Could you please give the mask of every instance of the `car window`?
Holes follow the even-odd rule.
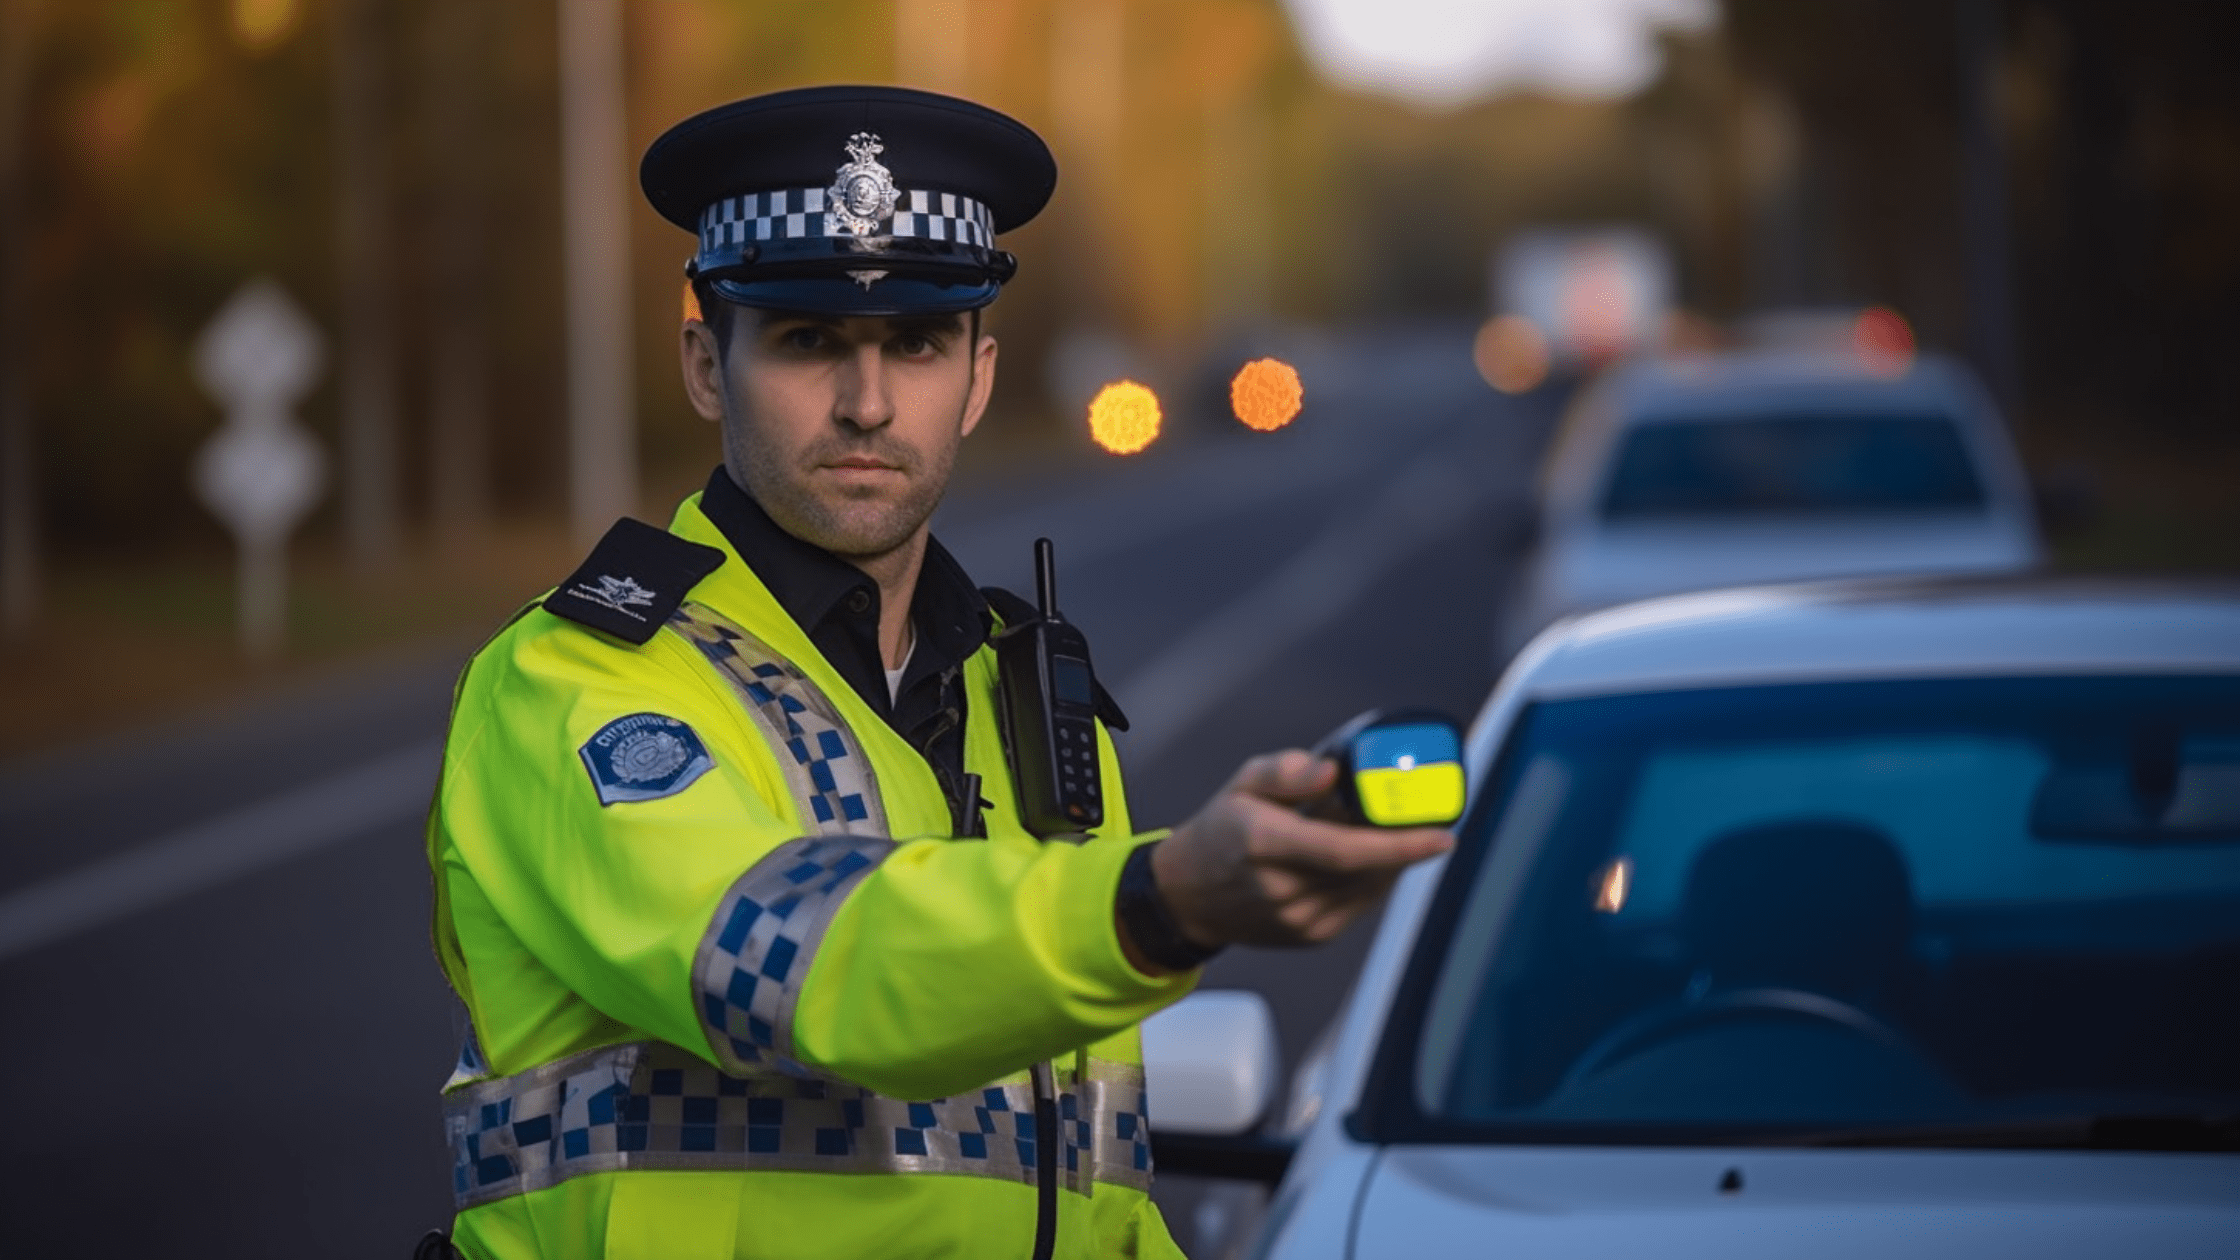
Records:
[[[2143,677],[1910,681],[1734,688],[1542,703],[1520,720],[1488,800],[1469,818],[1416,966],[1428,978],[1422,1010],[1390,1034],[1411,1041],[1412,1105],[1427,1116],[1498,1131],[1503,1124],[1594,1133],[1889,1125],[2078,1114],[2230,1114],[2240,1097],[2240,809],[2240,679]]]
[[[1625,434],[1603,496],[1602,513],[1611,520],[1750,514],[1805,514],[1971,510],[1984,506],[1984,491],[1956,426],[1947,416],[1821,413],[1746,417],[1659,418]]]

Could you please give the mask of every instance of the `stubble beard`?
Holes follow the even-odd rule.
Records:
[[[908,543],[930,518],[944,493],[959,442],[953,440],[931,451],[919,451],[873,434],[852,440],[835,435],[789,455],[747,426],[742,426],[726,455],[732,476],[783,530],[832,554],[849,559],[870,559],[886,555]],[[902,470],[894,485],[851,489],[822,481],[821,466],[848,456],[869,457]]]

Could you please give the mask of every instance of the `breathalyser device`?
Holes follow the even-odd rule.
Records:
[[[1464,811],[1466,788],[1459,730],[1451,720],[1430,709],[1370,710],[1346,722],[1316,745],[1313,752],[1338,762],[1339,778],[1331,794],[1308,811],[1357,825],[1389,827],[1443,826],[1457,821]]]

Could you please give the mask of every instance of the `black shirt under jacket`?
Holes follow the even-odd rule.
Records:
[[[950,804],[957,835],[980,835],[978,800],[963,800],[966,693],[961,677],[963,663],[987,641],[995,625],[986,601],[955,559],[930,535],[911,604],[915,643],[896,696],[890,700],[878,638],[881,596],[876,583],[854,565],[785,531],[720,466],[713,472],[702,499],[703,512],[855,692],[930,763]]]

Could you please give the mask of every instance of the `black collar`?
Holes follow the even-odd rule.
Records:
[[[866,702],[901,729],[905,712],[920,707],[910,702],[921,681],[947,674],[981,647],[994,629],[987,602],[955,559],[930,535],[910,608],[916,642],[901,685],[899,706],[890,700],[877,643],[880,597],[877,585],[856,566],[786,532],[720,466],[713,472],[702,499],[702,510],[790,616]]]

